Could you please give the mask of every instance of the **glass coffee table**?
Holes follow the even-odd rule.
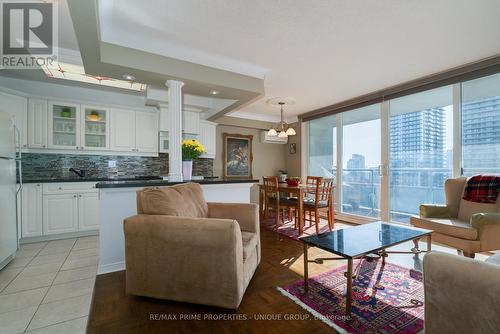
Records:
[[[308,293],[308,263],[311,262],[320,264],[327,260],[347,260],[347,271],[344,273],[347,280],[346,303],[346,314],[350,316],[352,305],[352,292],[353,270],[353,260],[371,256],[381,257],[384,264],[388,253],[400,253],[417,254],[421,252],[417,247],[408,252],[400,251],[388,251],[385,249],[412,240],[416,242],[421,238],[427,237],[427,252],[431,251],[431,236],[432,230],[424,229],[379,221],[353,227],[300,238],[299,240],[303,242],[304,252],[304,292]],[[313,260],[308,260],[308,246],[317,247],[324,250],[339,256],[334,258],[317,258]]]

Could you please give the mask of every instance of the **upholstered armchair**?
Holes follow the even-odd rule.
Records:
[[[500,327],[500,269],[500,254],[492,256],[486,260],[487,263],[454,255],[437,252],[432,252],[424,256],[423,265],[425,301],[425,334],[472,334],[499,333]]]
[[[126,292],[135,295],[215,306],[232,309],[238,308],[247,287],[260,261],[261,256],[258,214],[258,205],[251,204],[206,203],[200,185],[195,183],[190,183],[161,188],[147,188],[137,192],[137,214],[124,220],[126,271]]]
[[[462,251],[464,255],[473,258],[476,253],[485,251],[500,250],[500,196],[497,197],[496,203],[489,204],[466,201],[462,198],[467,181],[466,177],[447,179],[444,184],[446,201],[446,205],[421,205],[419,216],[411,217],[411,222],[412,226],[433,230],[432,237],[433,241],[447,245]],[[415,246],[418,250],[418,242],[415,242]]]

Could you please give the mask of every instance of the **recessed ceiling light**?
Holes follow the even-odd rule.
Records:
[[[127,74],[125,74],[121,77],[123,77],[123,79],[130,81],[134,81],[136,79],[133,75]]]
[[[211,93],[209,94],[214,95],[218,95],[219,93],[219,91],[213,90],[209,92]]]

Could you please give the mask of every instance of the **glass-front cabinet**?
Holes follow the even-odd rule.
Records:
[[[82,105],[82,119],[81,121],[83,125],[82,130],[82,140],[81,144],[83,148],[81,149],[98,150],[105,150],[109,148],[109,110],[101,107]]]
[[[69,102],[49,101],[49,126],[48,147],[55,149],[84,150],[109,150],[109,109],[101,107],[68,103]]]
[[[63,102],[50,101],[49,104],[49,142],[48,144],[49,148],[68,149],[80,149],[80,105]]]

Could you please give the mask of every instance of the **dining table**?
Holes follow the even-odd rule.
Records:
[[[295,185],[289,185],[286,183],[278,183],[278,192],[284,194],[289,197],[296,197],[298,202],[297,209],[299,235],[303,234],[304,225],[303,216],[303,207],[304,195],[308,189],[307,185],[303,184]],[[262,184],[259,184],[260,191],[259,192],[259,210],[260,218],[263,218],[265,209],[264,204],[264,189]],[[279,214],[275,214],[276,226],[278,226],[279,220]]]

